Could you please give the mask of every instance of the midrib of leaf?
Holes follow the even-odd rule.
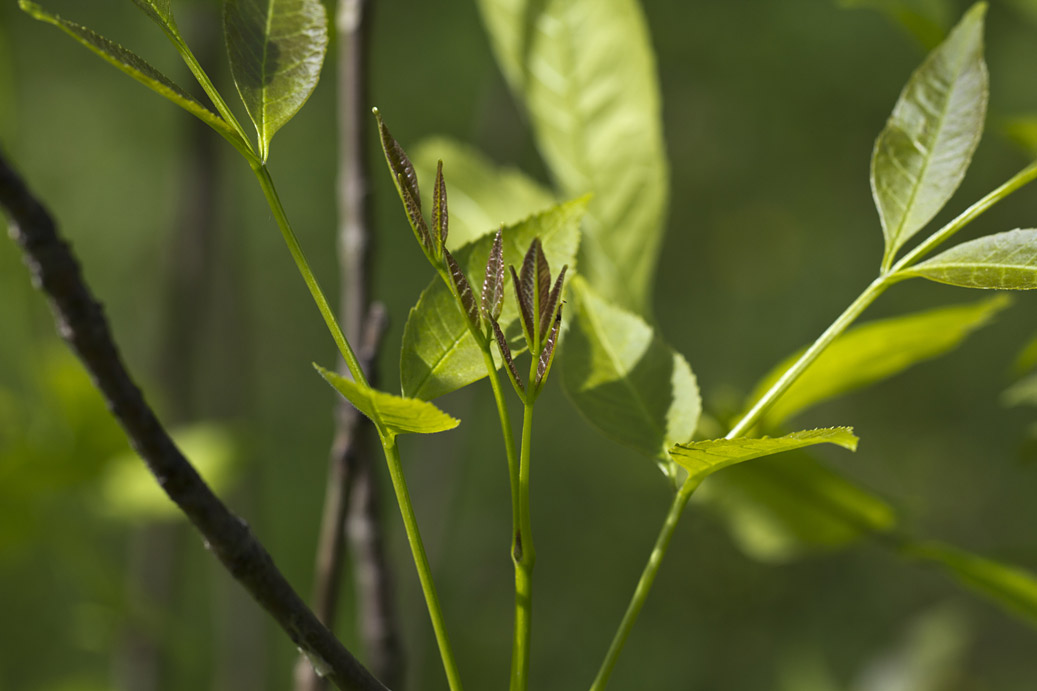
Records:
[[[428,368],[428,372],[425,377],[420,380],[420,385],[414,388],[414,396],[419,396],[420,392],[424,389],[425,385],[436,373],[442,364],[460,345],[464,338],[469,332],[465,330],[455,337],[447,349],[444,349],[443,354]],[[447,325],[437,313],[437,318],[439,318],[444,331],[449,332]]]
[[[623,373],[621,380],[625,388],[629,390],[645,418],[658,433],[658,437],[664,440],[665,445],[669,443],[666,433],[666,429],[658,424],[654,415],[650,410],[637,388],[631,385],[629,375]],[[582,310],[581,315],[590,322],[598,341],[608,356],[617,374],[625,371],[618,363],[622,363],[616,355],[609,341],[601,336],[604,332],[596,316],[591,310]],[[645,352],[651,347],[651,340]]]

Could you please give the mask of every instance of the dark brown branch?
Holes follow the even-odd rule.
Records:
[[[51,217],[0,154],[0,204],[9,218],[11,236],[21,247],[34,284],[46,294],[51,304],[59,333],[76,352],[136,450],[163,489],[204,537],[206,544],[226,568],[273,617],[296,645],[327,665],[331,679],[339,688],[365,691],[385,688],[334,636],[309,609],[274,564],[272,558],[242,519],[234,515],[214,494],[172,441],[126,370],[105,319],[102,308],[85,284],[78,263],[67,244],[59,235]]]
[[[342,398],[336,410],[336,431],[332,446],[323,516],[316,560],[314,608],[321,620],[333,628],[342,581],[342,567],[348,537],[354,569],[360,632],[371,668],[392,687],[403,684],[402,646],[394,608],[391,573],[384,552],[377,487],[372,458],[373,426]],[[338,180],[340,295],[340,321],[350,341],[364,340],[363,366],[369,382],[375,383],[377,376],[373,369],[385,316],[379,308],[369,305],[373,273],[365,131],[369,116],[366,79],[370,17],[369,0],[340,0],[338,6],[338,71],[339,173]],[[300,664],[296,677],[296,691],[319,691],[324,686],[308,665]]]

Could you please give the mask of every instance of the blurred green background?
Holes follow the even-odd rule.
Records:
[[[308,594],[332,427],[333,394],[309,364],[334,362],[334,350],[245,164],[213,133],[198,134],[189,116],[127,79],[59,33],[24,16],[12,0],[0,4],[0,145],[59,220],[150,399],[172,423],[195,424],[185,445],[213,461],[232,508],[248,520],[297,589]],[[643,1],[657,54],[673,193],[654,306],[661,331],[694,367],[708,410],[729,413],[773,364],[814,338],[876,274],[883,241],[867,183],[871,145],[925,48],[968,7],[965,2],[690,2]],[[0,242],[0,691],[79,691],[124,688],[138,638],[157,642],[162,689],[275,689],[288,685],[295,649],[219,567],[179,518],[132,494],[147,481],[77,363],[66,352],[12,242]],[[720,519],[692,504],[614,677],[611,688],[836,691],[1033,689],[1036,630],[956,587],[941,574],[902,560],[875,542],[781,564],[760,564],[737,549]],[[853,424],[862,440],[858,454],[826,453],[825,461],[890,501],[908,531],[1037,570],[1037,465],[1026,435],[1034,410],[1001,405],[1017,354],[1037,329],[1037,298],[1020,294],[1013,307],[951,354],[801,416],[797,427]],[[592,680],[670,502],[669,487],[652,462],[600,439],[565,400],[557,382],[536,411],[533,505],[538,554],[531,689],[584,689]],[[402,442],[403,461],[468,689],[504,688],[508,671],[512,602],[507,479],[496,420],[483,383],[440,401],[464,422],[456,432]],[[449,135],[547,181],[528,129],[497,70],[474,3],[374,2],[371,95],[406,148],[431,135]],[[992,2],[986,36],[992,100],[986,135],[963,186],[942,217],[947,219],[1029,162],[1017,118],[1037,113],[1037,2]],[[274,140],[270,167],[290,216],[326,290],[336,285],[334,65],[330,59],[322,82],[304,110]],[[395,388],[402,323],[431,273],[413,244],[379,155],[373,121],[370,128],[377,241],[376,291],[392,318],[380,364],[386,388]],[[386,496],[385,509],[412,690],[447,688],[394,503]],[[189,76],[157,29],[128,2],[47,1],[46,6],[131,47],[185,85]],[[194,226],[191,185],[200,177],[214,192],[210,268],[200,301],[175,309],[178,245]],[[978,299],[974,293],[918,282],[896,287],[865,318]],[[1037,187],[1015,194],[963,233],[967,237],[1037,224]],[[192,46],[218,41],[216,0],[180,0],[174,7]],[[219,44],[205,61],[226,95],[233,95]],[[907,31],[891,9],[907,5],[921,18]],[[211,155],[199,174],[187,161]],[[340,633],[353,646],[357,637],[345,622]]]

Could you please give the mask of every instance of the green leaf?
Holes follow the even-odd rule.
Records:
[[[503,307],[504,273],[502,235],[502,230],[498,230],[494,237],[488,257],[482,288],[480,303],[480,312],[487,321],[497,321]]]
[[[154,21],[172,38],[176,39],[180,37],[179,31],[174,18],[170,2],[170,0],[133,0],[134,3],[148,16]]]
[[[983,59],[983,21],[986,3],[978,3],[970,9],[944,42],[932,52],[910,78],[901,95],[886,126],[876,141],[871,164],[871,184],[885,239],[883,267],[889,267],[902,245],[929,222],[951,197],[963,178],[982,133],[988,93],[987,71]]]
[[[266,161],[272,136],[296,114],[316,87],[327,48],[328,36],[326,11],[320,0],[224,0],[224,26],[232,75],[246,109],[257,130],[260,158]]]
[[[1019,616],[1032,625],[1037,626],[1037,575],[1025,569],[981,557],[945,544],[934,542],[927,542],[909,546],[906,551],[908,555],[939,565],[964,586],[993,601],[1012,614]]]
[[[410,226],[427,257],[435,264],[434,258],[438,256],[436,249],[437,244],[433,239],[422,213],[420,193],[416,171],[404,149],[392,135],[382,119],[379,111],[376,107],[373,112],[377,121],[382,149],[396,188],[404,207]],[[436,192],[440,192],[441,174],[441,166],[437,166]],[[442,188],[443,196],[441,200],[445,202],[445,183]],[[434,215],[439,202],[434,200]]]
[[[475,149],[450,139],[434,138],[422,141],[412,149],[412,162],[421,179],[430,179],[435,173],[439,159],[444,162],[444,174],[449,177],[450,199],[450,236],[452,244],[459,247],[495,231],[502,224],[512,224],[528,216],[531,210],[544,208],[556,202],[555,194],[516,169],[497,165]]]
[[[434,280],[412,311],[405,330],[401,374],[404,393],[428,400],[485,377],[485,366],[480,348],[461,320],[455,302],[441,283]],[[579,241],[578,227],[588,199],[582,198],[550,209],[502,231],[503,261],[516,260],[527,245],[540,236],[547,256],[553,261],[573,261]],[[495,239],[485,237],[457,252],[457,261],[471,281],[485,276],[480,265],[488,260]],[[513,301],[503,301],[500,323],[506,332],[517,323],[518,310]]]
[[[796,432],[780,437],[720,439],[679,444],[670,450],[670,457],[689,472],[689,481],[701,480],[726,467],[758,458],[822,443],[832,443],[852,451],[856,450],[858,439],[849,427],[836,427]]]
[[[219,116],[134,53],[85,27],[63,19],[46,11],[37,4],[26,0],[19,0],[19,7],[35,18],[59,28],[113,66],[200,119],[223,136],[233,141],[240,139],[233,128]]]
[[[668,166],[665,158],[660,115],[660,99],[653,52],[644,17],[636,0],[480,0],[479,5],[498,60],[513,91],[528,109],[538,146],[563,196],[592,193],[580,256],[580,271],[603,297],[625,308],[643,314],[648,312],[668,199]]]
[[[998,296],[990,299],[968,304],[934,309],[905,316],[871,322],[851,329],[835,340],[777,401],[764,416],[763,428],[773,428],[813,405],[890,377],[922,361],[938,356],[955,348],[973,331],[984,325],[1012,302],[1005,296]],[[802,354],[801,350],[786,359],[763,378],[749,398],[750,404],[759,399]]]
[[[884,501],[803,452],[791,452],[732,468],[716,476],[696,492],[696,498],[724,519],[736,543],[750,557],[766,562],[784,562],[818,550],[831,550],[843,547],[871,533],[888,531],[896,525],[897,519],[893,509]]]
[[[414,433],[428,434],[449,430],[458,426],[461,422],[426,401],[398,396],[366,387],[315,364],[315,368],[328,382],[363,414],[379,425],[383,425],[391,434]]]
[[[467,328],[466,319],[460,312],[450,291],[437,276],[423,292],[417,304],[411,311],[404,331],[401,361],[401,382],[404,395],[429,400],[477,381],[487,375],[481,349]],[[548,260],[556,265],[573,264],[579,243],[579,227],[589,199],[584,197],[548,209],[502,230],[503,262],[513,264],[519,262],[534,238],[539,237]],[[482,285],[494,237],[485,236],[455,251],[453,255],[472,285]],[[513,300],[504,300],[499,322],[506,335],[513,338],[512,327],[517,327],[518,310]]]
[[[108,516],[138,522],[142,520],[180,520],[183,516],[179,508],[169,498],[141,460],[134,453],[126,453],[112,460],[101,482],[99,501],[99,510]],[[171,435],[177,445],[210,487],[219,494],[228,490],[238,475],[241,443],[229,427],[212,423],[199,423],[174,430]]]
[[[644,320],[600,297],[582,276],[575,276],[571,282],[574,314],[562,353],[564,386],[569,396],[583,416],[604,435],[658,461],[664,473],[674,479],[676,471],[667,452],[674,444],[689,441],[695,431],[701,411],[701,403],[696,379],[684,358],[668,346]]]
[[[1037,372],[1021,379],[1004,391],[1001,397],[1002,404],[1009,407],[1022,405],[1037,406]]]
[[[921,263],[902,271],[898,275],[923,277],[933,281],[961,287],[1006,290],[1028,290],[1037,288],[1037,229],[1017,229],[983,237],[957,245]]]

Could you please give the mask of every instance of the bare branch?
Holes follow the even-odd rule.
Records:
[[[22,247],[34,284],[48,296],[60,334],[76,352],[134,447],[163,489],[204,537],[205,543],[226,568],[273,617],[297,646],[311,654],[316,662],[327,667],[329,677],[339,688],[362,691],[386,689],[313,614],[277,568],[271,557],[243,520],[233,514],[203,481],[166,432],[124,366],[99,303],[85,284],[78,263],[67,244],[58,234],[52,218],[0,154],[0,205],[9,217],[11,237]]]

